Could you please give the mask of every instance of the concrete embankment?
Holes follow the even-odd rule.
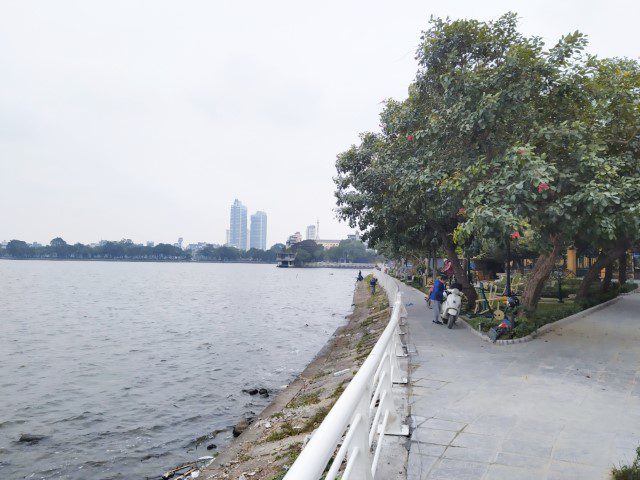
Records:
[[[385,292],[380,290],[372,297],[365,282],[358,282],[354,294],[354,310],[345,326],[339,328],[325,347],[300,375],[297,379],[278,395],[275,399],[201,474],[199,478],[214,479],[239,479],[243,477],[247,480],[277,480],[282,478],[299,453],[306,439],[318,426],[363,362],[388,322],[390,315],[389,303]]]

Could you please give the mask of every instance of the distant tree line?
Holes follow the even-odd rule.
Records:
[[[0,247],[0,257],[20,259],[66,259],[89,260],[117,260],[162,261],[246,261],[275,262],[277,253],[285,248],[283,244],[277,244],[266,251],[252,249],[245,252],[232,247],[208,245],[198,251],[183,250],[177,246],[163,243],[152,246],[136,244],[131,239],[125,239],[118,241],[106,241],[94,246],[79,243],[69,244],[60,237],[56,237],[47,245],[30,244],[21,240],[11,240],[4,248]]]
[[[47,245],[30,244],[21,240],[11,240],[4,248],[0,247],[0,258],[29,259],[65,259],[88,260],[126,260],[149,261],[239,261],[275,263],[277,255],[285,250],[285,245],[278,243],[267,250],[251,249],[243,251],[233,247],[208,244],[199,250],[183,250],[177,246],[163,243],[153,246],[138,245],[129,239],[102,242],[98,245],[93,246],[80,243],[69,244],[60,237],[56,237]],[[365,263],[373,261],[376,257],[376,251],[368,250],[360,240],[343,240],[339,246],[327,249],[308,239],[293,246],[289,249],[296,252],[296,264],[323,261]]]

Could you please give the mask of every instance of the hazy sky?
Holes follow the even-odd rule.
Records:
[[[333,190],[334,156],[358,140],[358,132],[376,129],[383,98],[403,98],[416,69],[414,54],[421,30],[425,29],[430,15],[492,19],[509,10],[518,12],[523,33],[539,35],[553,43],[561,34],[578,29],[589,35],[593,54],[638,58],[640,2],[634,1],[340,1],[126,1],[0,0],[0,241],[15,238],[46,243],[59,234],[69,242],[130,238],[136,241],[175,242],[180,235],[187,241],[224,242],[231,204],[237,196],[250,211],[267,211],[269,246],[319,219],[322,238],[340,238],[351,230],[335,219]]]

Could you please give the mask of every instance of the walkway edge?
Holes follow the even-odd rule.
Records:
[[[476,330],[461,317],[458,320],[469,330],[478,337],[487,342],[502,346],[529,342],[535,339],[542,334],[546,333],[560,327],[567,325],[609,306],[617,302],[623,298],[622,294],[612,299],[551,323],[545,324],[532,333],[524,337],[506,340],[497,340],[495,343],[485,334]]]

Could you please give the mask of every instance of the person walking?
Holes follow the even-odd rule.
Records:
[[[444,276],[441,275],[435,282],[431,292],[430,298],[432,306],[434,312],[434,316],[433,323],[442,324],[440,318],[440,314],[441,304],[443,300],[443,296],[445,288],[444,280]]]
[[[377,282],[378,281],[376,277],[372,277],[370,281],[371,292],[373,296],[375,293]]]

